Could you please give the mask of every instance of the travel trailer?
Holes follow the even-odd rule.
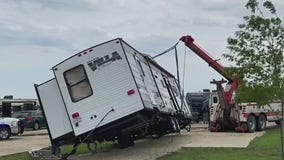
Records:
[[[118,38],[89,48],[66,59],[52,68],[55,77],[41,84],[35,86],[36,91],[44,113],[51,142],[55,153],[59,146],[66,143],[73,143],[76,145],[82,143],[88,143],[98,141],[112,141],[117,140],[120,146],[123,148],[134,145],[134,140],[146,136],[160,136],[165,134],[178,132],[183,128],[190,129],[191,113],[184,98],[181,93],[180,87],[174,76],[162,67],[148,55],[140,53],[120,38]]]

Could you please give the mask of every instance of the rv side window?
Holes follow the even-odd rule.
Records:
[[[79,65],[79,66],[73,68],[65,72],[64,71],[64,76],[66,84],[67,85],[70,96],[73,102],[77,102],[92,95],[93,93],[93,92],[86,74],[86,72],[83,65]]]

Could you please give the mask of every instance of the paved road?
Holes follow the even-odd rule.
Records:
[[[50,144],[48,135],[45,134],[46,135],[23,136],[12,136],[9,140],[1,141],[0,142],[0,156],[12,154],[22,152],[29,151],[33,149],[41,148],[49,146]]]

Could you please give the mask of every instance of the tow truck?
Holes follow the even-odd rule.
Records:
[[[225,72],[225,68],[214,59],[207,54],[204,50],[194,43],[194,39],[188,35],[180,38],[180,40],[184,42],[185,45],[205,61],[216,71],[228,80],[223,79],[218,81],[214,79],[209,83],[216,84],[216,93],[211,95],[209,107],[210,111],[210,123],[209,130],[212,132],[228,130],[234,130],[238,132],[253,132],[256,130],[260,131],[265,130],[266,126],[266,121],[274,122],[279,125],[281,114],[281,103],[270,103],[266,105],[261,106],[254,102],[242,103],[237,103],[234,98],[235,98],[235,93],[239,85],[239,80],[236,74],[229,75]],[[223,83],[226,83],[225,87],[222,86]]]

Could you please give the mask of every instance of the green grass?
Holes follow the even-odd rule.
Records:
[[[2,156],[1,155],[0,160],[29,160],[29,157],[28,152],[23,152],[25,153],[20,153],[6,156]]]
[[[112,148],[117,147],[116,144],[109,142],[105,142],[107,143],[99,143],[97,147],[98,151],[98,152],[108,150]],[[78,146],[76,154],[78,154],[76,155],[88,153],[90,152],[88,148],[87,149],[87,144],[82,144]],[[61,149],[61,153],[66,153],[70,152],[73,148],[72,145],[67,145],[69,146],[63,146]]]
[[[22,153],[14,154],[5,156],[1,156],[0,159],[1,160],[29,160],[29,156],[28,152],[24,152]],[[112,148],[117,147],[117,145],[113,143],[109,142],[105,143],[99,143],[97,148],[98,150],[98,152],[108,150]],[[88,153],[90,152],[87,147],[87,144],[82,144],[78,146],[76,154],[83,154]],[[68,153],[73,149],[72,145],[68,145],[66,146],[62,146],[61,149],[61,153]]]
[[[159,160],[224,160],[278,160],[282,160],[281,155],[280,128],[276,128],[274,129],[268,129],[266,134],[253,140],[248,147],[243,149],[229,148],[184,148],[177,152],[163,157],[159,158]]]

